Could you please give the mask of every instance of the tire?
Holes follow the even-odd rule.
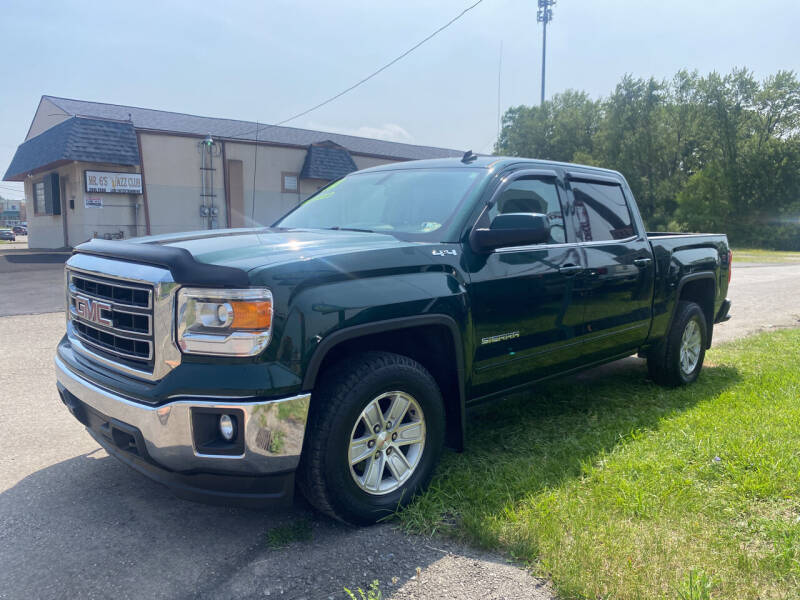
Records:
[[[664,338],[648,357],[647,361],[650,377],[658,384],[669,387],[675,387],[692,383],[697,379],[702,368],[708,337],[708,327],[704,313],[697,303],[686,301],[679,301],[670,329]]]
[[[298,482],[301,492],[316,509],[346,523],[361,525],[374,523],[409,503],[412,498],[427,487],[441,455],[444,440],[445,416],[441,393],[434,379],[423,366],[408,357],[386,352],[366,352],[346,359],[326,370],[313,397],[298,474]],[[398,422],[391,423],[393,405],[398,416],[405,405],[405,412]],[[363,460],[351,465],[351,459],[356,460],[364,455]]]

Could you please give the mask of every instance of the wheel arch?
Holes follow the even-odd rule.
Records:
[[[716,295],[716,278],[714,272],[701,272],[686,275],[679,282],[677,287],[675,304],[667,330],[670,331],[679,301],[689,301],[697,303],[701,308],[706,319],[707,333],[707,343],[706,348],[710,348],[712,339],[714,320],[714,310]]]
[[[311,357],[305,371],[302,389],[309,392],[313,389],[322,372],[345,356],[358,352],[373,350],[381,350],[404,355],[417,361],[429,371],[439,386],[444,402],[446,421],[446,437],[448,445],[459,451],[463,451],[466,431],[465,390],[465,374],[462,337],[457,321],[448,315],[439,314],[406,317],[353,326],[338,330],[322,339]]]

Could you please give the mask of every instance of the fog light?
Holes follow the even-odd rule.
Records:
[[[222,414],[219,419],[219,429],[222,436],[226,441],[231,441],[234,437],[235,433],[235,429],[234,422],[231,416],[227,414]]]

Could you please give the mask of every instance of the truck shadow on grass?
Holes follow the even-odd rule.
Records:
[[[492,527],[493,520],[524,499],[583,476],[589,467],[617,447],[657,429],[662,421],[716,396],[741,380],[739,372],[730,366],[706,366],[695,384],[675,389],[661,388],[648,379],[644,361],[632,358],[574,376],[543,383],[530,390],[471,409],[468,415],[467,449],[464,454],[447,453],[429,490],[401,514],[401,520],[409,530],[426,532],[444,530],[488,548],[497,547],[497,533]]]

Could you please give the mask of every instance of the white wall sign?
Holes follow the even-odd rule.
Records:
[[[85,208],[103,208],[103,202],[102,197],[85,196]]]
[[[93,193],[111,193],[142,194],[142,185],[141,174],[133,173],[119,173],[99,171],[87,171],[85,173],[86,192]]]

